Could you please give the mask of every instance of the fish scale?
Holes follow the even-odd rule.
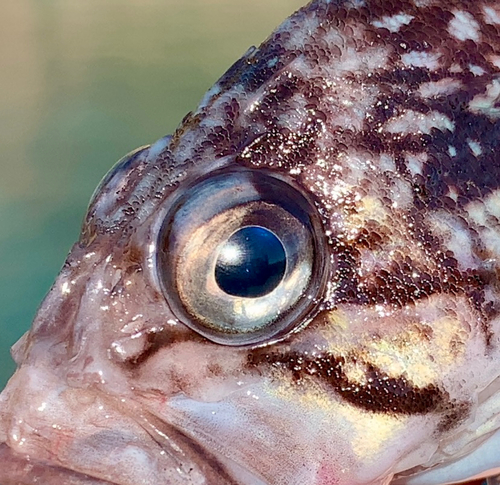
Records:
[[[0,483],[44,483],[344,485],[371,484],[441,484],[494,474],[500,463],[499,335],[500,331],[498,274],[500,210],[498,143],[500,124],[500,9],[494,1],[388,0],[315,0],[286,20],[259,48],[250,48],[207,93],[196,111],[188,114],[175,132],[124,157],[104,179],[91,200],[81,235],[27,333],[12,351],[19,369],[0,396]],[[262,258],[258,263],[274,285],[247,280],[236,292],[224,291],[215,276],[220,252],[242,229],[250,242],[255,228],[271,237],[287,256],[277,277]],[[238,281],[243,271],[236,246],[227,281]]]

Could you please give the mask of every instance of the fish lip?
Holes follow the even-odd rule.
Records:
[[[165,417],[154,417],[141,402],[130,396],[109,392],[95,385],[80,388],[70,386],[43,365],[35,366],[28,364],[21,366],[0,395],[0,485],[32,485],[36,484],[59,485],[131,485],[139,482],[139,465],[146,463],[152,467],[146,472],[150,483],[169,483],[173,484],[206,483],[203,479],[208,472],[212,478],[217,472],[203,465],[203,457],[196,456],[197,449],[187,438],[182,442],[176,442],[184,437],[165,421]],[[208,483],[234,483],[228,480],[221,482],[215,480]],[[45,406],[40,410],[40,403],[49,403]]]
[[[3,442],[0,445],[0,462],[2,465],[0,469],[0,481],[1,485],[26,485],[43,484],[54,485],[58,484],[71,485],[121,485],[121,483],[107,480],[91,475],[57,465],[34,459],[28,455],[23,455],[16,452],[9,447],[7,443]]]
[[[47,460],[41,460],[29,454],[20,453],[9,446],[4,440],[0,445],[0,485],[61,485],[127,485],[129,481],[111,480],[99,476],[99,472],[93,473],[82,471]],[[177,466],[187,468],[197,468],[201,476],[210,483],[217,483],[221,485],[235,485],[239,483],[216,457],[183,431],[172,425],[168,424],[159,425],[159,418],[146,411],[142,417],[142,425],[161,449],[168,453],[173,460],[177,461]],[[192,483],[187,472],[178,483]]]
[[[97,387],[75,388],[65,385],[57,387],[59,379],[41,367],[37,368],[38,373],[30,374],[33,369],[27,366],[17,372],[0,396],[0,485],[32,485],[36,484],[59,485],[130,485],[138,482],[133,461],[126,461],[129,446],[145,453],[134,456],[137,460],[153,458],[151,472],[156,478],[148,483],[186,484],[191,483],[216,483],[222,485],[234,485],[238,482],[217,456],[198,443],[195,437],[190,436],[165,416],[156,414],[133,396],[110,394]],[[61,407],[70,407],[77,402],[82,404],[89,413],[91,408],[100,416],[106,415],[107,426],[97,426],[84,432],[89,421],[83,416],[69,423]],[[57,405],[52,406],[48,415],[36,413],[39,402],[54,402],[53,389],[57,391]],[[107,433],[117,432],[123,439],[118,442],[109,442]],[[60,416],[62,430],[54,431],[53,417],[57,423]],[[100,462],[104,447],[114,445],[106,451],[106,459]],[[46,385],[42,390],[36,387],[42,380]],[[62,438],[61,444],[55,445],[58,440],[59,433]],[[124,464],[115,469],[116,462]],[[75,410],[71,409],[68,415],[72,416]],[[21,425],[21,430],[17,431],[17,424]]]

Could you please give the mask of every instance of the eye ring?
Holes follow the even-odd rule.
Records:
[[[258,345],[282,337],[308,321],[316,309],[315,303],[325,290],[329,267],[325,241],[320,217],[313,203],[299,188],[283,177],[267,171],[235,168],[220,170],[180,190],[168,209],[158,236],[156,269],[167,303],[179,320],[198,333],[217,343],[227,345]],[[236,240],[243,249],[243,261],[230,268],[229,280],[221,279],[219,269],[223,249]],[[229,288],[228,284],[236,284],[239,277],[244,281],[240,289]]]

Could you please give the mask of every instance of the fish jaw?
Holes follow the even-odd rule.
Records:
[[[16,454],[6,445],[3,442],[0,446],[0,461],[4,464],[0,476],[3,485],[29,485],[39,483],[62,483],[66,485],[99,485],[110,484],[111,482],[96,479],[87,475],[82,475],[69,470],[40,463],[25,456],[21,457]]]
[[[199,480],[183,477],[181,472],[177,471],[178,463],[155,443],[142,427],[126,413],[117,411],[117,404],[113,399],[94,389],[76,389],[62,385],[58,378],[46,370],[30,366],[23,366],[15,374],[2,394],[2,422],[6,428],[2,430],[0,450],[0,483],[62,483],[66,484],[109,483],[118,484],[159,483],[167,477],[172,484],[203,483]]]
[[[107,473],[104,467],[94,468],[89,450],[93,445],[98,451],[100,419],[94,419],[103,414],[97,409],[103,406],[96,395],[87,391],[71,390],[61,384],[59,380],[47,371],[33,366],[22,366],[12,378],[2,394],[2,424],[6,427],[2,431],[2,445],[0,479],[2,483],[34,483],[42,479],[52,483],[59,479],[80,483],[78,476],[82,477],[81,483],[86,483],[87,478],[93,482],[107,482]],[[116,444],[121,443],[125,446],[113,447],[112,455],[121,463],[119,448],[126,455],[126,430],[121,437],[115,436]],[[90,417],[91,423],[83,423],[85,416]],[[114,477],[111,483],[121,483]],[[133,457],[133,452],[129,452],[129,459]]]
[[[150,412],[133,399],[113,396],[93,386],[85,388],[73,388],[62,383],[57,376],[46,369],[25,365],[18,369],[1,395],[0,412],[2,427],[0,431],[0,484],[5,485],[33,484],[38,483],[74,485],[106,484],[125,485],[168,483],[172,485],[243,484],[265,485],[262,481],[236,464],[226,463],[238,477],[232,477],[231,471],[221,472],[220,461],[184,432],[169,424],[163,415],[161,419]]]

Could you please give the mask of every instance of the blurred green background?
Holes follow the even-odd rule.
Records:
[[[303,0],[3,0],[0,38],[0,390],[15,369],[8,349],[29,327],[37,307],[53,281],[71,245],[77,238],[87,202],[100,179],[117,159],[137,146],[151,142],[172,131],[188,111],[194,109],[205,91],[250,45],[260,43],[280,21],[303,4]]]

